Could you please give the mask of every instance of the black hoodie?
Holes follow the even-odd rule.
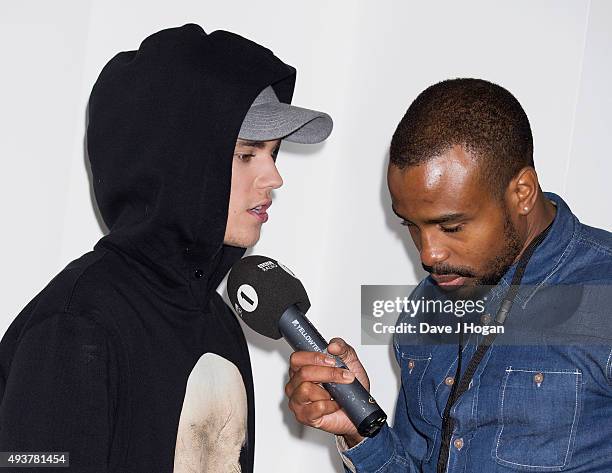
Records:
[[[254,408],[252,378],[247,346],[238,321],[215,290],[244,249],[223,245],[229,200],[233,151],[243,117],[259,92],[272,84],[280,101],[290,103],[296,72],[266,49],[235,34],[219,30],[207,35],[198,25],[190,24],[164,30],[145,38],[137,51],[118,52],[104,67],[90,95],[87,144],[97,205],[110,232],[98,241],[93,250],[67,265],[16,317],[0,343],[0,451],[70,452],[70,471],[139,473],[252,471],[254,456]]]

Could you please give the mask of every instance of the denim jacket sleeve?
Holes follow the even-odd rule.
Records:
[[[348,449],[342,438],[337,436],[337,446],[343,461],[346,473],[420,473],[420,461],[410,456],[406,450],[403,442],[418,434],[411,428],[407,416],[407,411],[404,390],[400,389],[397,401],[393,429],[386,422],[377,435],[371,438],[367,438],[352,448]],[[397,345],[394,344],[396,359],[400,357]]]

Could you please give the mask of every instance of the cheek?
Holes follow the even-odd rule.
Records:
[[[239,166],[234,164],[232,173],[231,186],[229,205],[230,214],[239,212],[245,209],[245,206],[249,205],[250,192],[252,181],[251,177],[248,172]]]
[[[473,266],[478,266],[490,260],[503,252],[506,240],[503,223],[495,222],[487,222],[480,225],[472,227],[465,235],[465,239],[456,244],[456,250],[463,253],[463,257],[472,262]]]

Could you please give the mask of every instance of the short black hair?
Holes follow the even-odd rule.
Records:
[[[459,78],[442,81],[429,87],[414,100],[400,122],[392,138],[390,150],[390,162],[400,169],[423,163],[457,145],[461,145],[480,162],[482,172],[481,176],[497,197],[501,196],[512,178],[525,166],[533,166],[533,139],[528,117],[517,99],[506,89],[496,84],[481,79]]]

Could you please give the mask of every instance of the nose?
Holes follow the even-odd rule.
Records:
[[[422,263],[427,266],[434,266],[447,260],[450,255],[449,250],[439,243],[440,242],[431,235],[429,235],[425,232],[421,232],[420,243],[418,246],[420,251],[420,258]]]
[[[280,188],[283,184],[283,180],[277,168],[274,160],[270,157],[262,167],[260,172],[255,181],[255,187],[262,189],[275,189]]]

